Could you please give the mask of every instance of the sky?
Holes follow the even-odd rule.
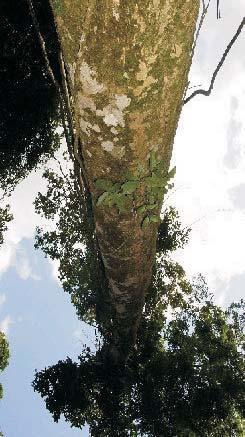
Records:
[[[175,186],[162,209],[172,204],[177,207],[184,226],[191,226],[190,241],[184,250],[176,252],[175,257],[184,267],[189,277],[201,273],[205,276],[217,303],[224,306],[244,296],[245,280],[245,180],[245,129],[243,121],[245,117],[245,81],[244,77],[245,63],[245,30],[243,30],[218,76],[213,92],[209,97],[197,96],[183,108],[174,144],[172,164],[177,166]],[[41,170],[31,175],[17,187],[11,200],[11,208],[15,218],[5,236],[5,243],[0,249],[0,330],[5,332],[9,341],[11,354],[10,364],[0,377],[4,390],[4,397],[0,405],[0,425],[5,437],[39,437],[48,436],[57,437],[88,436],[87,428],[82,432],[71,428],[63,421],[54,423],[43,402],[31,387],[35,369],[39,370],[69,356],[75,360],[84,342],[90,342],[93,334],[77,318],[68,296],[62,290],[57,279],[57,267],[44,257],[42,253],[33,249],[35,227],[42,224],[42,220],[35,214],[32,202],[38,191],[44,190],[45,184],[41,177]],[[245,0],[221,0],[221,20],[216,19],[216,1],[213,0],[206,20],[200,35],[189,79],[191,86],[199,85],[203,88],[208,88],[212,74],[223,52],[245,14]]]

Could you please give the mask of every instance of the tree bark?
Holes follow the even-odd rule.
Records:
[[[125,359],[131,346],[135,341],[138,326],[144,303],[145,294],[150,284],[154,259],[158,224],[154,221],[142,228],[143,215],[138,212],[148,195],[144,180],[133,194],[127,194],[127,209],[119,213],[116,205],[97,205],[97,199],[103,193],[96,184],[97,179],[123,184],[128,181],[127,170],[136,175],[139,164],[145,178],[150,175],[149,160],[152,153],[157,161],[163,163],[166,173],[169,168],[173,142],[181,109],[191,61],[191,52],[199,6],[199,0],[51,0],[56,24],[65,63],[68,68],[75,129],[80,158],[93,201],[93,210],[98,241],[109,285],[111,305],[113,309],[113,339],[111,348],[116,362]],[[159,216],[164,194],[158,197],[154,214]]]

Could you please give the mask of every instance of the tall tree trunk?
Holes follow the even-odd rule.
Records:
[[[163,188],[151,190],[146,178],[152,175],[161,161],[164,171],[168,171],[174,138],[182,105],[182,101],[191,61],[191,50],[199,6],[199,0],[51,0],[65,63],[68,68],[78,151],[92,197],[96,232],[107,278],[109,282],[111,304],[114,312],[113,343],[112,350],[115,361],[126,358],[130,347],[134,343],[147,289],[150,284],[155,253],[157,229],[156,216],[160,213],[163,197]],[[118,206],[127,208],[121,212],[106,193],[97,203],[99,196],[107,190],[103,187],[108,185],[107,193],[110,191],[110,182],[121,183],[114,187]],[[157,205],[152,213],[147,209],[152,202]],[[123,183],[132,179],[132,173],[136,180],[122,187]],[[141,224],[148,215],[151,221]],[[150,155],[153,162],[149,164]],[[126,192],[126,198],[121,194]]]

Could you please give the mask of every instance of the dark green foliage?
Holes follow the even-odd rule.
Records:
[[[243,394],[245,389],[243,380],[244,366],[240,349],[241,343],[235,332],[234,320],[229,320],[229,311],[223,311],[212,303],[210,296],[203,296],[206,301],[201,302],[199,294],[199,304],[192,304],[185,309],[174,313],[174,317],[166,326],[163,332],[163,339],[158,330],[158,339],[152,339],[155,327],[145,325],[141,333],[142,337],[138,341],[141,355],[131,360],[137,368],[141,367],[141,382],[138,386],[136,398],[141,422],[140,430],[145,432],[149,435],[156,436],[166,435],[171,436],[182,436],[243,435],[238,421],[244,415],[244,405]],[[234,433],[228,435],[228,429]]]
[[[9,345],[3,332],[0,332],[0,372],[4,370],[7,366],[9,362],[10,353],[9,352]],[[2,398],[3,394],[3,389],[1,383],[0,385],[0,399]]]
[[[117,207],[119,214],[130,210],[134,209],[134,201],[136,197],[141,199],[142,205],[135,210],[135,213],[142,216],[142,228],[146,228],[151,223],[159,223],[159,215],[153,210],[158,209],[159,201],[162,202],[164,196],[173,185],[169,183],[169,180],[174,177],[176,171],[175,167],[168,172],[165,171],[163,162],[158,160],[155,152],[153,150],[150,155],[149,163],[149,167],[145,169],[140,165],[134,174],[129,171],[126,172],[124,181],[119,181],[114,183],[109,179],[97,179],[95,182],[95,187],[97,188],[99,195],[96,202],[98,206]],[[145,193],[143,197],[141,193]]]
[[[0,207],[0,245],[3,244],[3,234],[7,229],[7,225],[13,218],[12,214],[10,212],[9,205],[4,206],[6,207]]]
[[[36,166],[42,156],[48,155],[58,139],[55,131],[59,117],[58,110],[58,103],[55,88],[48,75],[38,39],[28,9],[28,3],[24,0],[19,0],[17,5],[15,0],[2,0],[0,6],[0,50],[1,56],[0,79],[0,171],[0,182],[3,187],[15,185],[18,180],[23,177]],[[49,58],[57,79],[59,80],[58,44],[51,12],[48,0],[33,0],[34,5],[40,25],[41,31],[45,39]]]
[[[173,251],[179,248],[183,248],[188,241],[189,235],[191,228],[186,228],[182,229],[178,213],[175,208],[169,207],[166,211],[164,216],[159,226],[158,232],[157,247],[157,252],[162,252],[162,250],[167,251]]]
[[[222,310],[213,303],[204,281],[201,277],[193,284],[184,284],[183,272],[177,269],[175,282],[183,285],[181,292],[183,297],[174,309],[164,287],[158,290],[158,299],[149,297],[145,307],[140,327],[136,346],[125,368],[112,368],[108,362],[103,362],[103,347],[94,354],[85,348],[77,364],[68,359],[37,373],[33,385],[46,401],[47,407],[57,422],[61,414],[75,427],[81,427],[87,422],[90,427],[91,436],[104,436],[111,437],[132,435],[134,429],[137,435],[145,435],[154,437],[169,436],[191,437],[243,435],[241,418],[244,413],[244,384],[243,379],[244,367],[241,350],[242,342],[242,319],[239,315],[239,310],[243,309],[243,303],[232,306],[226,311]],[[172,307],[172,319],[168,320],[166,310]]]
[[[192,284],[187,280],[183,268],[171,259],[169,253],[177,248],[184,247],[190,231],[182,228],[176,211],[172,208],[166,211],[159,233],[158,250],[152,283],[147,295],[136,345],[125,366],[115,368],[108,360],[106,352],[110,334],[110,316],[108,320],[107,330],[99,319],[96,309],[100,298],[107,295],[102,284],[98,285],[98,276],[94,277],[91,272],[94,260],[86,218],[77,192],[74,188],[73,173],[68,171],[58,174],[50,170],[44,174],[49,183],[46,195],[39,194],[36,204],[37,211],[52,220],[56,220],[55,230],[51,232],[38,231],[36,245],[52,258],[60,261],[60,276],[65,290],[69,292],[76,307],[79,317],[92,323],[97,323],[101,345],[94,354],[85,347],[76,364],[68,358],[36,374],[33,387],[45,399],[47,407],[57,422],[62,414],[73,426],[81,428],[85,423],[89,423],[91,436],[106,437],[145,435],[155,437],[195,437],[242,436],[241,419],[244,413],[242,347],[244,343],[242,329],[243,317],[240,313],[244,304],[234,304],[225,311],[215,305],[203,278],[199,277]],[[109,314],[102,309],[102,313]]]
[[[96,316],[96,309],[99,305],[101,315],[105,310],[105,304],[104,293],[102,289],[102,282],[99,277],[99,262],[96,250],[96,242],[89,229],[87,218],[85,205],[81,203],[81,198],[77,190],[74,185],[74,179],[73,170],[67,168],[64,175],[62,168],[60,166],[61,172],[55,172],[51,170],[46,170],[43,176],[48,181],[48,187],[45,195],[39,193],[35,203],[36,211],[47,219],[52,220],[54,227],[54,231],[45,231],[39,228],[37,230],[35,247],[43,250],[45,254],[54,260],[59,260],[59,276],[64,290],[71,295],[71,300],[75,307],[79,318],[89,323],[95,323]],[[67,159],[65,153],[63,159]],[[98,310],[97,315],[99,317]]]
[[[94,252],[94,247],[88,227],[85,205],[81,205],[81,199],[74,183],[73,170],[65,170],[64,161],[58,171],[46,170],[43,176],[48,182],[47,192],[43,194],[39,193],[35,202],[36,212],[56,224],[53,231],[47,231],[37,228],[35,247],[42,249],[47,256],[60,262],[59,275],[64,290],[70,293],[72,302],[76,307],[79,318],[90,323],[96,323],[96,312],[101,324],[103,318],[108,320],[106,307],[107,291],[105,285],[102,286],[98,271],[99,269],[97,256]],[[188,238],[189,230],[182,230],[176,210],[170,208],[165,214],[163,221],[166,225],[164,238],[162,233],[160,237],[164,252],[173,250],[184,245]],[[184,271],[181,267],[174,264],[166,258],[161,260],[161,269],[158,260],[153,282],[162,285],[164,280],[163,275],[164,271],[174,281],[174,271]],[[69,166],[69,160],[64,153],[64,158]],[[178,302],[178,295],[176,291],[174,299]],[[165,292],[169,294],[170,284]],[[97,310],[98,306],[100,310],[100,317]]]
[[[200,313],[187,319],[185,313],[181,312],[175,320],[166,325],[164,339],[149,321],[144,320],[145,326],[141,327],[144,339],[139,336],[136,349],[132,355],[127,368],[123,373],[118,369],[109,368],[108,362],[104,367],[99,360],[100,355],[84,354],[79,357],[79,364],[67,360],[36,374],[34,387],[46,400],[47,407],[57,421],[62,413],[72,426],[81,427],[87,422],[92,436],[127,436],[135,423],[138,435],[159,436],[209,436],[228,435],[228,429],[236,436],[243,435],[239,419],[242,414],[244,385],[242,381],[244,368],[232,324],[227,324],[227,315],[211,303],[203,306]],[[216,343],[212,343],[215,337]]]

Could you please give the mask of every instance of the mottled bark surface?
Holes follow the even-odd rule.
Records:
[[[128,195],[128,206],[127,211],[119,213],[115,206],[97,205],[98,196],[102,193],[96,186],[95,182],[98,178],[122,183],[127,181],[127,169],[135,174],[140,163],[146,176],[149,172],[149,158],[152,150],[158,161],[163,161],[166,172],[169,167],[173,142],[177,126],[189,69],[191,50],[199,6],[199,0],[52,0],[52,4],[65,62],[68,67],[76,130],[82,145],[81,153],[92,197],[97,235],[107,277],[109,281],[111,302],[114,310],[116,323],[114,335],[114,342],[120,344],[123,338],[127,344],[134,341],[146,291],[151,279],[152,264],[154,260],[157,229],[157,223],[150,223],[146,228],[142,228],[142,215],[137,213],[137,208],[145,202],[144,183],[134,194]],[[160,214],[162,199],[158,198],[155,214]]]

